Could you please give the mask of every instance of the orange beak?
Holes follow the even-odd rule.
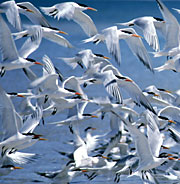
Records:
[[[63,31],[59,31],[61,30],[57,31],[62,34],[64,34],[68,35],[69,34]]]
[[[132,34],[133,37],[143,38],[141,36],[136,34]]]
[[[96,9],[90,7],[87,8],[88,10],[97,11]]]
[[[25,96],[18,94],[16,95],[19,97],[25,97]]]
[[[49,140],[44,138],[43,138],[39,138],[39,140]]]
[[[84,170],[86,169],[80,171],[84,172],[88,172],[88,170]]]
[[[80,95],[81,97],[82,94],[78,92],[76,92],[75,95]]]
[[[169,93],[173,93],[171,91],[167,90],[165,90],[165,92]]]
[[[28,12],[34,13],[35,12],[30,9],[26,9],[27,13]]]
[[[154,93],[154,96],[160,96],[158,94]]]
[[[91,128],[92,130],[96,130],[96,128]]]
[[[99,117],[95,115],[91,115],[92,118],[97,118]]]
[[[130,82],[134,82],[130,79],[127,79],[126,77],[125,81]]]
[[[111,59],[109,57],[103,56],[104,59]]]
[[[17,167],[15,166],[12,168],[17,169],[24,169],[21,167]]]
[[[173,123],[176,124],[176,122],[172,120],[168,120],[169,123]]]
[[[102,155],[102,158],[107,159],[109,158],[107,157]]]
[[[170,149],[170,148],[162,145],[161,147],[164,149]],[[171,155],[170,154],[170,156],[171,156]]]
[[[35,62],[35,64],[42,65],[43,67],[43,64],[39,62]]]

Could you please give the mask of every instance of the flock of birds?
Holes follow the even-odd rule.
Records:
[[[128,177],[139,176],[143,183],[159,183],[157,178],[163,178],[169,181],[180,181],[179,152],[176,151],[180,143],[180,94],[152,85],[143,90],[130,78],[121,74],[118,68],[114,66],[106,56],[94,53],[89,49],[80,50],[73,58],[59,58],[72,68],[71,76],[65,78],[47,55],[42,58],[42,63],[30,58],[29,55],[38,49],[43,38],[69,49],[75,47],[66,39],[59,34],[67,34],[67,33],[51,26],[39,9],[29,2],[17,3],[13,0],[0,3],[0,50],[2,58],[0,65],[0,74],[3,78],[7,70],[21,69],[29,80],[28,88],[26,93],[7,93],[0,84],[0,105],[1,127],[0,158],[1,163],[0,176],[7,175],[15,169],[22,169],[18,165],[26,164],[36,158],[36,153],[26,153],[20,151],[33,145],[40,140],[47,140],[41,135],[36,133],[36,128],[41,122],[46,126],[45,118],[54,116],[68,109],[69,113],[64,121],[48,122],[54,127],[68,126],[69,130],[66,134],[73,137],[72,146],[74,150],[71,154],[59,149],[60,154],[69,159],[63,168],[57,171],[37,172],[37,174],[48,178],[55,183],[68,183],[81,175],[91,181],[98,176],[107,176],[111,173],[110,183],[119,183],[123,174]],[[83,11],[88,10],[98,11],[93,8],[73,2],[67,2],[56,4],[51,7],[40,7],[43,13],[54,18],[72,20],[80,26],[88,37],[83,43],[92,42],[96,44],[101,42],[105,44],[108,51],[119,66],[121,62],[121,54],[119,40],[124,39],[132,52],[145,67],[152,72],[160,72],[164,70],[180,71],[180,46],[180,26],[176,18],[161,0],[156,1],[164,19],[148,16],[136,18],[126,23],[119,23],[123,28],[119,29],[116,25],[98,32],[93,20]],[[107,121],[107,113],[111,130],[103,134],[92,135],[95,127],[88,126],[82,133],[81,125],[94,118],[100,118]],[[154,69],[151,65],[151,60],[149,53],[144,45],[145,40],[154,51],[154,57],[167,56],[167,61],[161,66]],[[94,97],[84,92],[89,86],[101,85],[101,89],[105,96]],[[22,29],[20,14],[25,15],[33,24]],[[29,67],[34,65],[40,65],[42,69],[42,76],[38,76]],[[165,44],[163,50],[160,49],[157,31],[159,31],[165,39]],[[28,37],[18,51],[14,41],[24,37]],[[11,99],[20,96],[23,100],[17,110]],[[77,67],[81,67],[84,73],[80,76],[74,76],[73,70]],[[4,16],[6,16],[6,20],[19,31],[12,34]],[[96,106],[96,111],[85,113],[87,106]],[[144,38],[136,33],[134,26],[142,30]],[[124,98],[122,90],[130,97]],[[179,9],[174,9],[179,13]]]

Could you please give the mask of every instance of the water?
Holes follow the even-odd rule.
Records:
[[[65,111],[61,114],[51,117],[45,119],[46,125],[37,127],[36,132],[45,135],[43,136],[49,140],[42,142],[40,141],[31,147],[23,151],[28,152],[36,153],[40,156],[36,161],[23,166],[24,170],[18,170],[11,173],[7,176],[5,176],[0,179],[0,183],[33,183],[40,181],[43,183],[50,183],[50,180],[39,176],[34,172],[41,171],[54,171],[63,167],[68,160],[56,152],[59,150],[64,151],[73,151],[73,147],[64,143],[72,139],[67,126],[57,128],[47,123],[66,118],[67,111]],[[128,21],[136,17],[148,16],[162,17],[158,7],[155,1],[115,1],[99,0],[95,1],[89,0],[84,1],[77,1],[97,9],[99,11],[95,12],[87,11],[86,13],[93,19],[99,31],[110,26],[116,25],[115,23]],[[46,16],[47,19],[49,20],[53,27],[57,27],[69,33],[69,35],[65,36],[75,47],[75,49],[69,49],[58,46],[57,45],[46,40],[43,40],[39,49],[30,57],[40,61],[45,54],[49,56],[53,61],[54,65],[59,68],[65,77],[73,75],[79,76],[83,73],[81,69],[73,70],[62,61],[56,58],[61,57],[70,57],[75,55],[80,49],[89,48],[96,53],[100,53],[110,57],[104,44],[100,44],[96,46],[91,43],[86,44],[82,44],[81,40],[86,39],[87,37],[78,25],[71,21],[63,20],[58,21]],[[136,58],[131,52],[127,45],[124,41],[120,41],[122,57],[122,62],[119,69],[122,74],[130,77],[143,89],[148,86],[153,84],[160,88],[165,88],[174,91],[178,90],[180,82],[179,75],[180,74],[169,71],[165,71],[160,73],[153,73],[146,69]],[[15,70],[6,73],[4,77],[0,79],[0,83],[7,92],[25,92],[29,84],[29,82],[21,70]],[[96,127],[95,134],[101,134],[109,130],[109,121],[93,120],[82,124],[82,129],[87,127],[89,125]],[[93,183],[91,184],[105,183],[109,184],[113,182],[114,177],[107,179],[107,177],[96,177],[93,181],[89,181],[84,177],[74,179],[72,183]],[[124,176],[121,181],[121,183],[133,184],[134,183],[141,183],[141,180],[137,177],[128,178]],[[61,1],[31,1],[36,6],[50,6]],[[87,89],[84,91],[93,96],[101,96],[101,87],[98,87],[99,91],[97,88]],[[165,62],[166,58],[152,58],[152,66],[155,67],[159,66]],[[177,7],[175,8],[180,8],[180,1],[170,1],[165,2],[168,8]],[[41,67],[31,67],[37,75],[41,76]],[[19,99],[14,99],[15,105],[18,111]],[[24,39],[16,42],[18,48],[20,47],[24,40]],[[160,40],[161,48],[163,48],[163,39],[160,35]],[[22,16],[23,21],[27,24],[29,23],[27,19]],[[153,50],[144,42],[149,52]],[[176,17],[180,20],[180,16],[173,12]],[[136,31],[142,36],[142,31],[138,30]],[[113,59],[111,59],[113,64],[118,67]],[[91,112],[91,107],[89,107],[88,112]]]

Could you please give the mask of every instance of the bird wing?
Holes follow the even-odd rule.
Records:
[[[53,42],[65,47],[69,48],[73,48],[73,47],[69,41],[62,36],[59,35],[54,33],[49,33],[51,32],[48,33],[44,32],[43,35],[43,37]]]
[[[139,166],[144,163],[146,163],[153,159],[152,153],[149,145],[147,137],[138,129],[127,120],[126,120],[121,117],[121,119],[122,119],[124,123],[127,127],[130,133],[134,139],[135,143],[136,150],[138,155],[140,159]]]
[[[12,1],[9,1],[2,3],[4,7],[5,6],[7,8],[5,13],[8,20],[18,31],[21,31],[21,20],[19,15],[18,8],[14,0],[10,0]]]
[[[1,124],[3,133],[3,137],[2,139],[4,140],[9,137],[10,137],[18,132],[18,128],[17,119],[18,121],[20,120],[17,115],[17,113],[13,104],[9,97],[7,95],[3,88],[0,85],[0,110]]]
[[[152,71],[153,70],[151,64],[151,60],[149,55],[141,39],[142,38],[136,37],[131,36],[131,37],[126,38],[125,40],[135,56],[149,69]],[[137,34],[133,28],[126,28],[125,30],[132,32],[132,34]]]
[[[50,25],[43,15],[41,13],[34,5],[29,2],[20,2],[22,3],[17,3],[17,5],[25,6],[28,9],[33,11],[34,12],[22,11],[20,10],[22,9],[19,9],[20,13],[23,13],[33,24],[40,25],[46,27],[50,27]]]
[[[46,55],[44,55],[42,60],[43,60],[44,65],[43,69],[44,68],[47,73],[47,74],[51,75],[52,74],[56,74],[56,71],[52,62],[50,58]]]
[[[168,9],[160,0],[156,0],[157,4],[158,2],[159,8],[162,14],[164,19],[166,22],[166,34],[165,36],[166,42],[164,50],[168,50],[179,46],[179,41],[180,29],[179,24],[176,18],[175,17]]]
[[[179,131],[178,131],[172,127],[168,128],[168,129],[170,133],[170,135],[173,139],[174,140],[178,143],[180,143],[180,135]]]
[[[154,116],[151,111],[146,111],[147,128],[147,132],[148,140],[153,156],[158,157],[159,155],[160,149],[162,145],[163,141],[163,139],[161,134],[157,125],[158,121]]]
[[[57,85],[57,80],[59,76],[57,74],[53,74],[51,75],[46,75],[41,77],[37,79],[31,83],[30,82],[30,87],[33,88],[42,87],[46,89],[50,89],[50,91],[55,90],[57,90],[58,86]]]
[[[137,20],[137,25],[141,27],[143,31],[144,36],[147,42],[155,51],[159,51],[159,43],[156,31],[154,24],[152,20],[149,20],[147,19],[143,21],[144,20],[140,20],[140,22],[138,25],[138,18]]]
[[[14,42],[12,37],[11,34],[10,30],[7,25],[3,19],[1,15],[0,16],[0,28],[1,26],[0,33],[0,49],[2,56],[2,60],[5,61],[12,61],[17,60],[19,56]]]
[[[80,93],[81,95],[86,96],[83,91],[80,85],[78,79],[74,76],[72,76],[68,78],[62,83],[62,88],[63,88],[67,89],[65,88],[72,89],[76,92]]]
[[[143,106],[151,111],[155,114],[156,114],[156,113],[153,108],[151,104],[145,96],[142,91],[137,84],[133,81],[129,82],[129,81],[122,80],[118,80],[118,82],[119,86],[126,90],[129,94],[132,99],[133,97],[133,101],[134,99],[136,103],[143,105]]]
[[[23,125],[21,129],[20,130],[21,133],[30,133],[28,132],[32,133],[33,131],[39,123],[42,117],[42,110],[41,108],[37,106],[36,109],[36,111],[29,115]]]
[[[109,52],[109,53],[113,55],[117,63],[120,65],[121,57],[119,42],[118,31],[116,26],[114,26],[103,30],[103,32],[107,48]]]
[[[84,32],[90,37],[96,35],[98,33],[95,25],[91,18],[86,14],[85,13],[81,11],[77,11],[75,10],[73,17],[73,19],[76,23],[80,25]]]
[[[28,38],[24,43],[20,49],[19,51],[19,55],[24,58],[26,58],[32,53],[38,49],[41,42],[41,39],[33,40],[32,42],[31,38]]]
[[[104,74],[105,74],[104,77],[103,84],[106,90],[112,99],[113,96],[114,98],[115,96],[115,98],[118,103],[122,103],[123,99],[122,101],[122,98],[119,87],[117,83],[116,78],[111,70],[107,70],[109,71],[105,71]]]
[[[73,16],[75,9],[76,8],[72,5],[75,3],[71,2],[67,2],[63,3],[59,3],[51,7],[41,7],[41,9],[46,15],[53,16],[53,17],[58,19],[59,20],[61,18],[65,18],[69,20],[71,20]]]
[[[85,49],[87,50],[83,50],[81,51],[76,54],[77,58],[81,58],[82,61],[85,67],[88,68],[90,66],[90,62],[91,64],[94,60],[93,54],[91,50],[89,49]]]

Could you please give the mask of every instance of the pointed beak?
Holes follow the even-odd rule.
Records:
[[[167,90],[165,90],[165,92],[169,93],[173,93],[171,91]]]
[[[17,169],[24,169],[21,167],[17,167],[15,166],[12,168]]]
[[[162,145],[161,147],[164,149],[170,149],[170,148]]]
[[[154,97],[155,96],[159,97],[159,94],[154,93]]]
[[[39,62],[35,62],[35,64],[42,65],[43,67],[43,64]]]
[[[25,96],[18,94],[17,93],[17,97],[25,97]]]
[[[103,56],[104,59],[111,59],[109,57]]]
[[[86,8],[89,10],[96,11],[97,11],[97,10],[91,7]]]
[[[39,140],[43,140],[44,141],[49,140],[45,138],[39,138]]]
[[[59,29],[58,33],[64,34],[68,35],[69,34],[63,31],[60,31]]]
[[[171,154],[166,154],[169,156],[174,156]]]
[[[96,128],[91,128],[92,130],[96,130]]]
[[[126,78],[125,81],[130,82],[134,82],[130,79]]]
[[[76,92],[75,95],[77,95],[81,96],[82,94],[78,92]]]
[[[142,38],[142,36],[136,34],[132,34],[133,38],[134,37]]]
[[[169,160],[176,160],[176,159],[172,157],[168,157]]]
[[[99,117],[95,115],[91,115],[92,118],[97,118]]]
[[[102,155],[102,158],[107,159],[109,158],[107,157]]]
[[[27,12],[34,13],[34,11],[30,9],[26,9]]]
[[[176,122],[172,120],[168,120],[169,123],[173,123],[176,124]]]
[[[41,136],[43,136],[39,134],[35,134],[34,137],[36,139],[40,139]]]
[[[88,172],[88,170],[82,169],[84,170],[80,170],[83,172]]]

